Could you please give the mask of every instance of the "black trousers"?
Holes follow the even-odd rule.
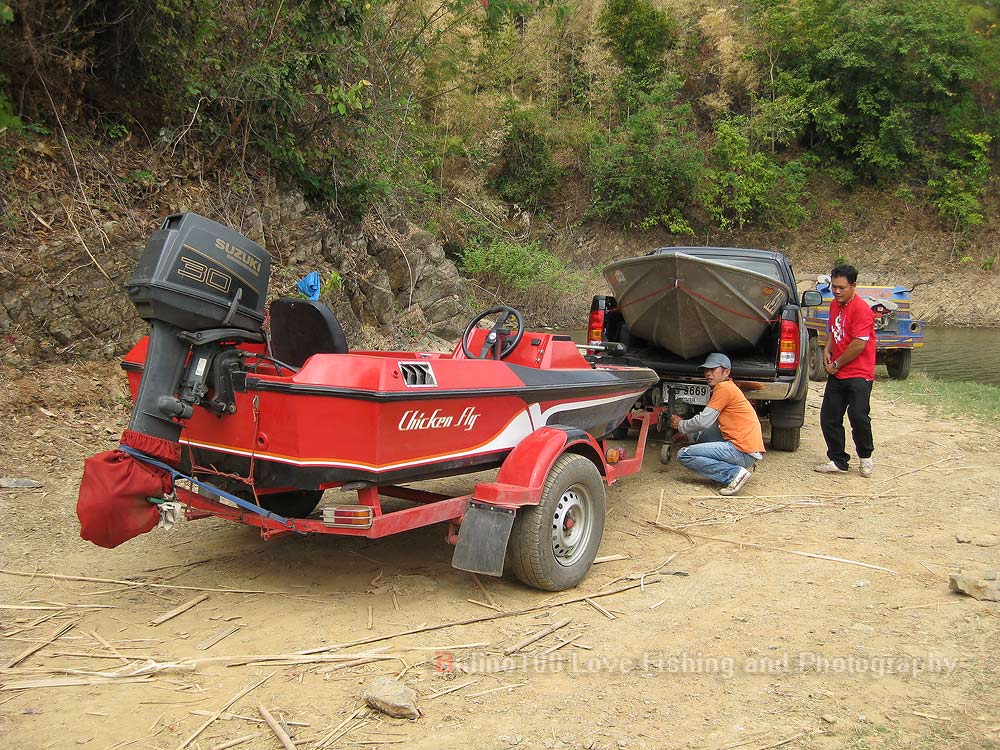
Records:
[[[822,404],[820,419],[822,431],[827,447],[827,456],[841,469],[847,469],[850,456],[845,450],[845,439],[844,416],[846,412],[851,425],[854,444],[859,458],[867,458],[871,456],[874,449],[870,415],[870,398],[873,382],[862,378],[851,378],[841,379],[830,376],[827,381]]]

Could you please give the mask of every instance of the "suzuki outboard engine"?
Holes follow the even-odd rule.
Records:
[[[236,411],[233,378],[242,365],[242,355],[233,343],[265,341],[262,329],[271,258],[263,248],[228,228],[192,213],[169,216],[148,242],[137,269],[125,287],[141,317],[151,325],[147,353],[133,414],[117,450],[103,452],[86,459],[77,505],[82,537],[110,549],[169,520],[176,509],[170,508],[174,474],[181,461],[180,435],[183,423],[199,404],[223,414]]]
[[[222,225],[193,213],[169,216],[149,240],[135,272],[125,287],[140,316],[151,324],[147,356],[129,430],[176,442],[182,427],[176,420],[191,417],[192,409],[209,391],[208,376],[213,375],[219,386],[210,406],[220,411],[232,410],[231,385],[227,380],[228,368],[235,364],[236,351],[218,346],[220,341],[261,341],[271,257],[262,247]],[[229,353],[233,362],[224,361]],[[188,350],[193,348],[189,361]]]

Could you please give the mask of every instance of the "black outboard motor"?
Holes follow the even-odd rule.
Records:
[[[224,382],[225,362],[215,361],[226,356],[218,341],[260,341],[271,259],[262,247],[226,227],[192,212],[168,217],[149,240],[135,272],[125,287],[140,316],[151,325],[147,356],[129,430],[176,442],[182,427],[177,420],[191,417],[192,407],[208,393],[210,373],[220,380],[220,392],[210,405],[221,411],[232,410],[232,401],[225,398],[228,384]],[[188,362],[188,350],[194,347],[193,354]]]
[[[172,495],[174,473],[181,460],[181,421],[191,416],[195,405],[201,404],[222,414],[236,411],[233,377],[242,366],[241,353],[232,343],[264,340],[262,327],[271,260],[266,250],[228,228],[192,213],[169,216],[151,237],[135,273],[125,286],[141,317],[151,325],[147,354],[132,417],[117,450],[101,452],[86,459],[76,507],[83,538],[110,549],[155,527],[161,519],[161,502]]]

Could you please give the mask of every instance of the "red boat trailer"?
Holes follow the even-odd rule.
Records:
[[[488,516],[498,510],[511,517],[507,530],[509,535],[517,510],[542,504],[554,469],[561,457],[574,456],[567,463],[585,461],[595,467],[603,484],[612,485],[620,478],[640,472],[650,423],[659,415],[647,410],[630,416],[630,424],[640,427],[634,457],[625,458],[623,449],[608,447],[605,440],[596,440],[589,433],[549,426],[540,428],[516,446],[503,462],[494,482],[478,482],[470,494],[454,496],[398,485],[368,486],[356,489],[359,504],[329,506],[323,510],[333,521],[291,517],[283,524],[271,518],[217,501],[175,485],[176,498],[187,507],[186,516],[189,520],[216,517],[260,528],[264,540],[291,533],[340,535],[379,538],[439,523],[449,523],[446,542],[466,548],[467,554],[461,557],[456,549],[455,567],[493,575],[501,575],[508,534],[500,534],[503,544],[497,547],[496,524],[468,523],[471,511]],[[557,591],[576,584],[586,573],[585,569],[573,573],[568,580],[547,580],[551,576],[527,574],[533,586]],[[384,512],[381,500],[382,496],[418,503],[414,507]],[[577,519],[571,514],[562,517],[564,532],[571,534]],[[524,579],[525,570],[514,570],[518,577]],[[604,510],[602,485],[600,509]],[[527,544],[545,543],[544,538]],[[513,544],[526,542],[515,538]],[[592,544],[600,545],[599,536]],[[602,517],[598,525],[603,532]]]

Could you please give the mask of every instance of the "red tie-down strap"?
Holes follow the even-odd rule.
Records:
[[[170,474],[162,469],[142,463],[122,451],[114,450],[100,453],[86,459],[77,504],[77,513],[81,526],[81,537],[105,548],[113,548],[134,537],[149,531],[157,525],[160,515],[157,506],[146,498],[160,498],[172,492],[172,480]],[[127,430],[122,437],[122,442],[175,466],[180,460],[180,445]]]

